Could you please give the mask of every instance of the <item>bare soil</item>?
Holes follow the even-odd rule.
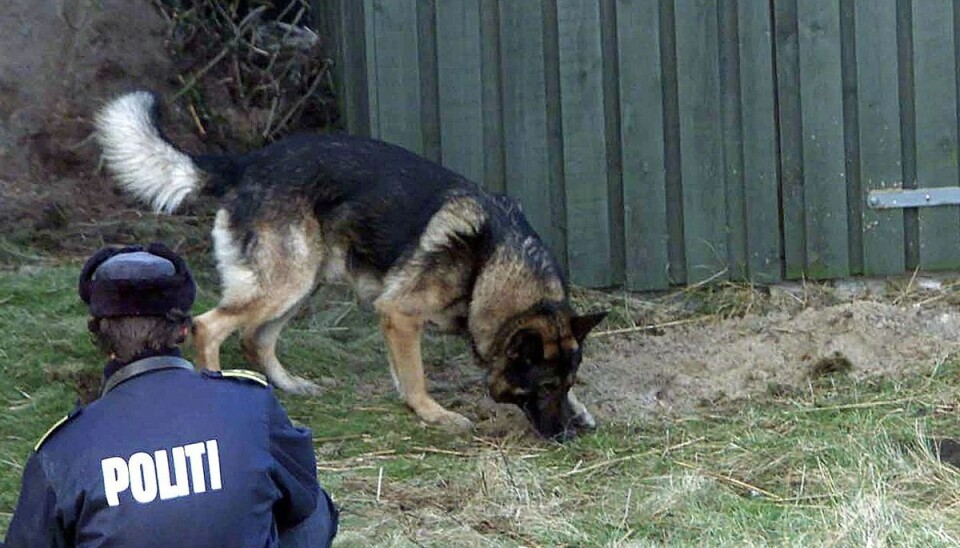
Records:
[[[945,308],[917,308],[876,301],[862,300],[792,312],[783,311],[668,329],[661,336],[634,336],[612,339],[601,345],[584,368],[582,395],[606,418],[640,416],[656,411],[685,411],[721,400],[745,399],[764,394],[778,396],[805,389],[809,382],[831,375],[848,375],[858,379],[875,376],[929,375],[937,364],[960,348],[960,312]]]
[[[936,282],[937,290],[921,291],[906,299],[898,291],[872,295],[820,286],[817,298],[801,302],[799,298],[787,296],[796,288],[773,289],[774,296],[761,297],[767,303],[742,317],[690,316],[677,325],[628,333],[604,333],[602,324],[598,336],[589,342],[576,391],[600,422],[628,422],[708,410],[713,406],[759,397],[803,397],[811,384],[843,376],[858,380],[874,377],[898,378],[917,375],[930,376],[948,356],[960,351],[960,312],[953,303],[952,286]],[[479,430],[491,436],[526,430],[523,417],[512,407],[495,404],[483,395],[482,374],[463,356],[454,367],[436,362],[428,367],[432,390],[441,402],[478,421]],[[386,379],[381,389],[390,389]]]
[[[49,1],[13,0],[4,4],[4,15],[0,19],[0,50],[8,53],[0,57],[0,227],[6,235],[37,230],[65,230],[72,225],[103,219],[106,214],[132,206],[97,169],[98,155],[95,144],[88,138],[92,132],[91,115],[104,100],[121,91],[141,87],[168,93],[172,88],[173,67],[164,52],[164,23],[146,1],[104,0]]]
[[[94,112],[109,99],[121,93],[137,89],[153,91],[165,100],[162,108],[164,132],[183,149],[194,152],[213,152],[240,141],[252,126],[252,118],[237,110],[218,71],[210,71],[195,88],[215,98],[211,107],[203,111],[219,123],[208,122],[206,133],[198,128],[198,118],[188,110],[192,104],[187,98],[173,99],[184,86],[184,75],[192,75],[207,63],[206,52],[179,51],[171,40],[172,24],[151,0],[6,0],[0,22],[0,88],[0,238],[57,256],[82,256],[103,243],[125,243],[151,238],[181,241],[193,214],[207,215],[206,207],[188,204],[180,216],[167,218],[166,227],[149,219],[144,225],[144,208],[118,190],[99,163],[99,149],[92,137]],[[0,264],[9,258],[0,253]]]

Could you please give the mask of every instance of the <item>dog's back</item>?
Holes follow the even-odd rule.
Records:
[[[520,404],[543,435],[566,435],[574,424],[592,424],[592,418],[570,393],[583,337],[603,316],[576,317],[570,307],[561,269],[523,215],[518,201],[488,193],[458,174],[402,148],[371,139],[342,135],[297,135],[244,155],[190,156],[163,139],[154,121],[155,97],[141,92],[119,97],[98,114],[97,124],[105,158],[123,187],[160,211],[171,212],[192,192],[217,196],[220,204],[211,234],[223,288],[219,306],[195,319],[194,341],[199,366],[219,370],[219,347],[231,332],[241,330],[244,353],[281,389],[301,393],[315,392],[316,385],[286,372],[274,353],[279,333],[320,281],[346,281],[377,309],[389,351],[392,374],[406,401],[425,421],[458,429],[470,426],[469,420],[440,406],[425,392],[419,336],[427,323],[467,335],[479,360],[488,370],[488,387],[495,399]]]
[[[350,265],[382,276],[416,243],[433,216],[454,196],[484,200],[484,194],[476,185],[457,174],[400,147],[361,137],[329,134],[294,136],[247,154],[231,157],[226,170],[224,157],[197,157],[197,165],[212,175],[207,187],[209,193],[222,196],[222,205],[229,211],[233,230],[245,241],[249,241],[264,223],[285,223],[298,217],[305,211],[313,214],[319,222],[324,240],[333,245],[347,246]]]

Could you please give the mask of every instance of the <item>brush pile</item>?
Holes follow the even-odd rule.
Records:
[[[172,101],[182,101],[190,113],[199,135],[209,142],[239,140],[250,146],[258,146],[300,129],[314,130],[332,125],[336,122],[336,107],[330,70],[331,62],[324,54],[325,44],[311,26],[311,6],[309,0],[293,0],[270,2],[251,0],[153,0],[155,6],[169,23],[168,46],[177,62],[181,88]],[[230,135],[208,135],[226,130]],[[224,125],[231,129],[217,129]]]

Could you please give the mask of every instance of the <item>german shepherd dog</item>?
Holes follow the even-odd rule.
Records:
[[[562,440],[595,426],[594,419],[572,392],[586,335],[607,314],[576,315],[569,304],[566,283],[556,260],[526,220],[517,200],[489,193],[458,174],[402,148],[371,139],[342,135],[298,135],[249,153],[233,155],[189,155],[176,148],[159,132],[157,98],[148,92],[133,92],[110,101],[96,116],[97,135],[108,166],[122,187],[159,212],[172,213],[189,194],[214,195],[220,201],[211,236],[222,287],[219,306],[195,318],[194,341],[199,366],[219,370],[219,346],[234,331],[240,329],[243,353],[279,389],[304,395],[317,392],[315,384],[286,372],[274,352],[281,329],[320,283],[345,281],[378,312],[395,384],[407,404],[427,423],[457,431],[471,428],[470,420],[439,405],[426,391],[421,354],[421,333],[427,325],[467,336],[479,364],[485,368],[488,391],[493,400],[519,405],[541,436]]]

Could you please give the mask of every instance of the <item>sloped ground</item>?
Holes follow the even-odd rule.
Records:
[[[98,171],[98,151],[89,136],[92,130],[91,115],[103,101],[123,90],[139,87],[170,93],[174,71],[165,54],[165,24],[147,2],[123,0],[52,1],[12,0],[5,2],[0,23],[0,50],[7,52],[0,57],[0,228],[6,236],[28,241],[42,231],[49,233],[30,242],[55,249],[58,238],[87,224],[116,216],[118,211],[133,207]]]
[[[312,398],[281,396],[293,420],[313,428],[319,478],[342,507],[340,546],[544,546],[727,545],[950,546],[960,542],[960,471],[938,460],[935,439],[960,437],[960,359],[921,334],[924,324],[938,337],[942,315],[957,296],[953,289],[873,302],[860,298],[848,303],[824,289],[821,297],[789,306],[775,298],[736,319],[706,308],[700,290],[650,299],[638,322],[662,307],[671,313],[648,323],[691,322],[652,329],[655,334],[606,334],[594,341],[581,389],[582,399],[597,410],[602,422],[597,432],[561,445],[537,439],[514,410],[493,405],[481,394],[480,373],[470,364],[465,346],[453,339],[431,336],[425,351],[437,399],[479,421],[472,436],[452,436],[420,424],[393,392],[374,315],[339,288],[324,288],[281,339],[280,357],[292,371],[323,383],[326,392]],[[96,386],[100,360],[85,334],[84,310],[75,295],[76,262],[53,267],[42,262],[0,272],[0,464],[0,532],[10,517],[19,487],[20,470],[35,440],[73,405],[75,394]],[[853,321],[863,309],[865,323],[899,323],[912,314],[930,321],[890,332],[924,346],[915,363],[903,353],[903,371],[888,371],[888,363],[858,362],[849,346],[823,345],[827,360],[795,358],[809,341],[755,343],[797,371],[798,384],[769,387],[729,373],[739,367],[740,338],[797,330],[824,321],[811,340],[829,337],[831,318]],[[713,375],[687,375],[688,392],[668,388],[661,404],[633,401],[660,384],[635,368],[655,367],[669,373],[670,358],[700,361]],[[212,267],[199,256],[189,256],[201,283],[197,311],[211,307],[218,296]],[[224,366],[244,366],[235,338],[223,347]],[[605,329],[630,329],[624,313],[617,313]],[[877,359],[901,359],[886,346]],[[726,288],[739,298],[753,292]],[[632,296],[630,310],[644,307]],[[839,339],[850,334],[833,327]],[[848,360],[832,354],[839,347]]]
[[[0,57],[0,260],[16,256],[5,243],[60,256],[83,256],[101,244],[161,239],[194,251],[206,249],[202,240],[210,207],[189,202],[178,217],[159,220],[144,216],[144,208],[120,193],[99,165],[99,150],[91,136],[93,115],[103,103],[122,92],[143,88],[161,95],[164,132],[180,147],[191,152],[245,150],[264,140],[257,122],[269,118],[273,123],[270,139],[290,130],[333,123],[335,110],[323,69],[308,92],[310,109],[290,109],[291,94],[302,93],[303,84],[289,74],[284,81],[270,81],[266,91],[257,96],[261,103],[274,97],[278,120],[272,121],[270,105],[253,104],[236,81],[252,86],[260,83],[249,74],[230,75],[228,70],[241,66],[232,36],[206,35],[198,25],[216,28],[197,15],[213,11],[212,0],[180,3],[171,0],[7,0],[0,18]],[[261,46],[277,53],[257,61],[263,65],[280,58],[284,67],[301,67],[294,62],[306,55],[268,32],[276,27],[265,11],[259,11],[244,31],[273,41]],[[319,52],[323,42],[305,30],[314,40],[309,55],[315,71],[327,65]],[[247,13],[238,11],[222,14],[219,24],[228,26]],[[217,9],[236,9],[236,2],[219,1]],[[263,78],[271,76],[254,63],[248,67]]]

